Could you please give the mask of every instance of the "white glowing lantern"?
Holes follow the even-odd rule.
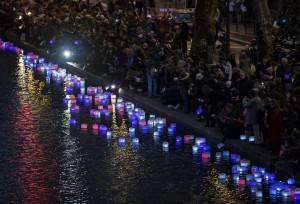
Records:
[[[198,146],[203,143],[206,143],[206,138],[196,138],[195,141],[196,145],[198,145]]]
[[[125,143],[125,138],[119,138],[119,145],[124,145]]]
[[[240,161],[240,165],[243,166],[249,167],[251,162],[250,160],[243,159],[241,160]]]
[[[139,138],[135,137],[131,139],[133,140],[131,141],[135,144],[138,144],[139,142]]]
[[[169,147],[169,143],[167,142],[163,142],[162,146],[163,146],[164,149],[168,149]]]
[[[155,115],[151,114],[149,117],[149,120],[155,120]]]
[[[229,157],[230,153],[229,151],[223,151],[223,156],[225,157]]]
[[[247,174],[246,176],[246,180],[249,181],[254,179],[254,176],[251,174]]]
[[[249,138],[249,142],[255,142],[255,137],[254,136],[250,136]]]
[[[116,103],[116,95],[112,94],[111,97],[111,103],[114,104]]]
[[[263,194],[261,190],[257,190],[259,191],[256,191],[256,198],[262,198],[263,196]]]
[[[150,119],[146,122],[148,123],[148,127],[151,128],[154,126],[154,120]]]
[[[220,173],[219,172],[218,177],[220,180],[225,180],[226,178],[226,174],[224,173]]]
[[[193,153],[198,153],[198,146],[194,145],[192,147]]]
[[[216,159],[221,159],[222,157],[222,153],[220,152],[216,152]]]
[[[155,131],[154,130],[153,135],[154,137],[158,137],[159,136],[159,132]]]
[[[99,110],[94,110],[94,117],[96,118],[100,118],[101,114]]]
[[[247,136],[245,135],[240,135],[240,140],[246,140],[247,138]]]
[[[261,183],[262,181],[262,177],[255,177],[255,181],[258,183]]]
[[[291,196],[291,190],[289,189],[283,189],[285,190],[281,191],[281,196],[286,198]]]
[[[130,127],[129,130],[129,134],[130,136],[134,136],[135,134],[135,128],[134,127]]]
[[[85,80],[82,79],[80,82],[81,87],[85,87]]]
[[[239,179],[239,174],[233,174],[233,179],[234,181],[238,181]]]
[[[117,103],[122,103],[123,102],[123,98],[118,98],[117,101]]]
[[[108,131],[106,134],[107,139],[110,139],[112,135],[112,132]]]
[[[83,87],[80,88],[80,93],[84,95],[85,93],[85,88]]]

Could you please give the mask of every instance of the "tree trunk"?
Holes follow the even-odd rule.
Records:
[[[272,36],[272,24],[269,10],[267,2],[267,0],[254,0],[253,4],[254,8],[255,20],[256,32],[258,51],[258,59],[262,61],[262,58],[267,58],[273,61],[273,57]]]
[[[194,30],[193,37],[191,52],[192,56],[200,57],[201,53],[203,52],[207,52],[207,57],[205,57],[204,62],[207,63],[212,63],[213,50],[215,42],[216,28],[215,17],[217,9],[218,4],[218,0],[198,0],[196,7],[195,14]],[[204,45],[204,41],[206,41],[207,46]]]

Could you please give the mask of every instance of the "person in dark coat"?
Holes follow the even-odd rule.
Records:
[[[239,94],[240,104],[240,109],[242,113],[243,111],[242,100],[249,92],[251,90],[254,88],[254,84],[247,76],[245,72],[241,71],[240,74],[240,80],[238,82],[237,89]]]

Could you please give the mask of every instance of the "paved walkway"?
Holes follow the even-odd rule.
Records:
[[[196,114],[184,114],[182,110],[175,110],[169,109],[164,105],[162,105],[160,99],[153,99],[140,95],[128,90],[121,89],[119,94],[127,100],[134,102],[137,107],[141,107],[146,111],[154,114],[158,116],[167,118],[167,122],[172,122],[177,124],[180,130],[187,134],[192,134],[196,137],[205,137],[210,145],[216,148],[222,139],[222,135],[220,131],[217,127],[211,128],[204,127],[204,124],[198,121]],[[278,157],[266,149],[255,146],[250,144],[246,141],[242,141],[238,139],[227,139],[223,148],[224,149],[232,151],[233,153],[240,154],[242,158],[246,158],[251,160],[253,165],[261,166],[269,169],[271,164],[272,160]],[[51,59],[51,56],[43,51],[39,50],[32,46],[28,44],[20,42],[16,39],[10,38],[9,40],[25,50],[29,50],[35,53],[45,57],[50,61],[57,63],[71,73],[86,77],[96,84],[106,84],[108,83],[107,79],[92,74],[87,72],[82,69],[73,66],[64,62],[58,61],[54,59]],[[284,166],[281,172],[285,171]]]

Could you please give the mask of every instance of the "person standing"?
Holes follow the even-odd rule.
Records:
[[[254,144],[260,144],[261,140],[259,132],[259,128],[257,118],[257,113],[261,105],[261,100],[259,96],[257,96],[254,90],[250,90],[247,96],[244,97],[242,103],[243,103],[243,107],[245,111],[245,125],[246,133],[249,137],[250,136],[250,132],[252,129],[255,140]]]

